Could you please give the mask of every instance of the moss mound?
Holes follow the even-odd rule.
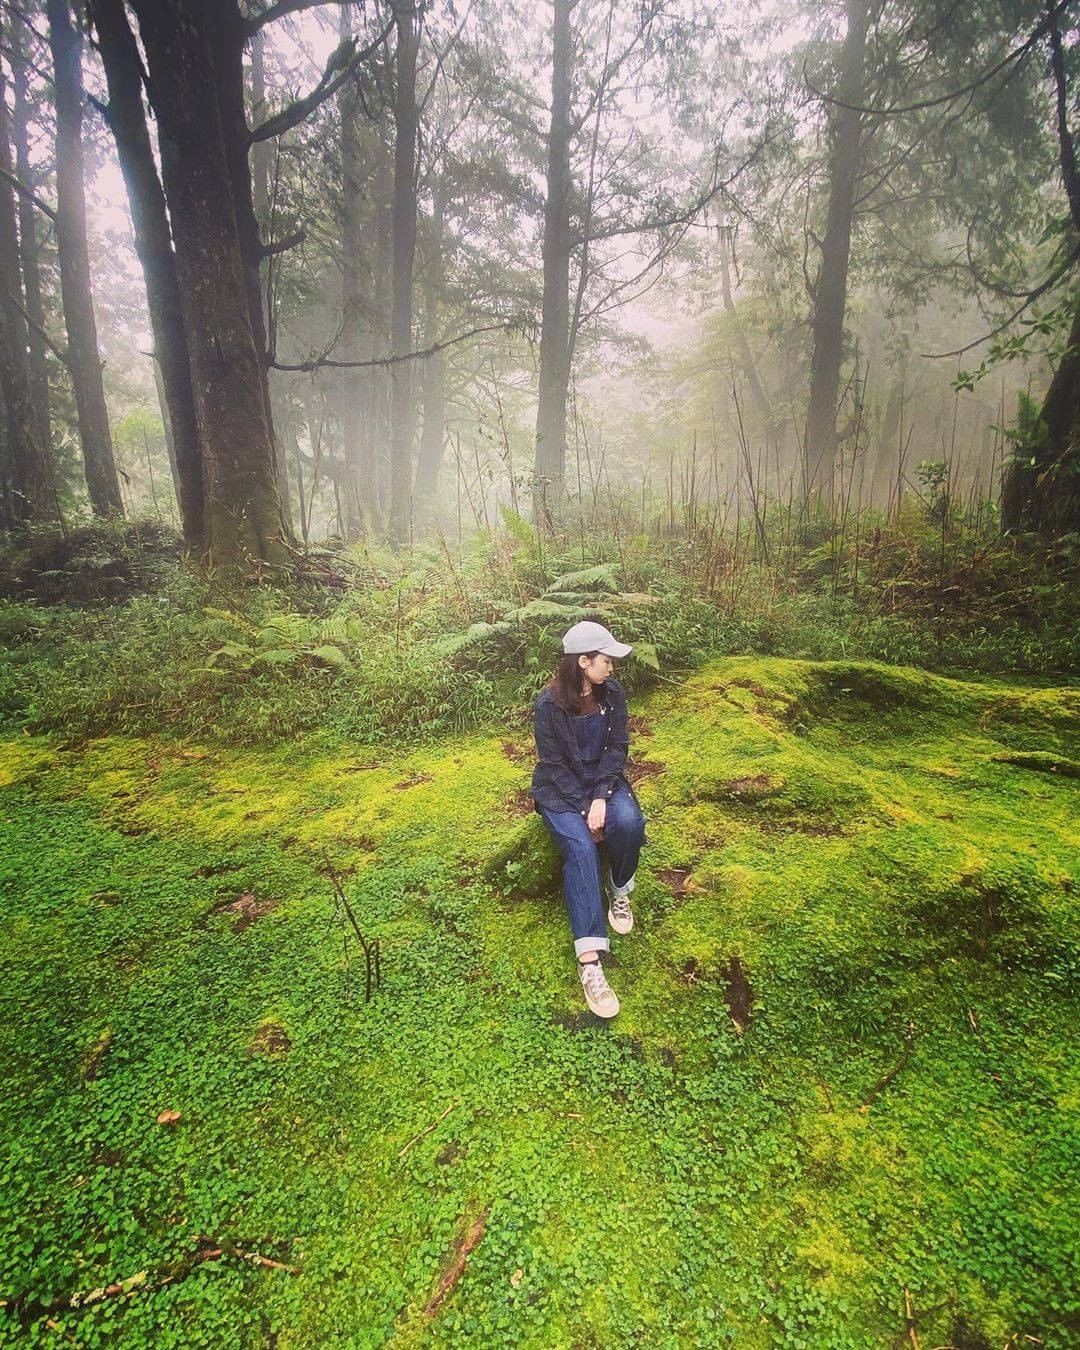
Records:
[[[1059,767],[1080,759],[1077,691],[957,681],[870,665],[734,658],[642,703],[633,749],[650,842],[635,894],[636,932],[616,942],[610,974],[624,1010],[610,1026],[582,1014],[552,848],[520,798],[530,766],[495,737],[469,737],[410,755],[293,747],[244,752],[159,739],[107,739],[72,750],[29,736],[0,743],[0,856],[4,857],[0,1032],[6,1088],[0,1111],[0,1343],[297,1346],[318,1344],[867,1346],[900,1343],[910,1320],[923,1344],[1073,1343],[1080,1337],[1078,1208],[1080,783]],[[335,901],[329,873],[340,879],[355,925]],[[381,968],[365,988],[376,939]]]

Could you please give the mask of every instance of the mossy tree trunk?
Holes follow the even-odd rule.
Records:
[[[276,479],[274,449],[269,422],[266,373],[253,329],[242,247],[218,95],[219,76],[211,45],[218,31],[209,0],[173,0],[166,6],[151,0],[133,0],[149,68],[150,99],[158,120],[164,187],[175,242],[177,271],[203,456],[206,546],[211,563],[237,568],[260,562],[284,564],[289,557]]]
[[[1067,347],[1054,373],[1037,421],[1020,443],[1004,471],[1002,487],[1002,523],[1008,530],[1037,532],[1051,536],[1080,530],[1080,297],[1071,327]]]

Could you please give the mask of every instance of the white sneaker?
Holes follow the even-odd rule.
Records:
[[[620,1004],[614,992],[609,986],[599,960],[591,962],[578,962],[578,971],[588,1007],[597,1016],[607,1019],[613,1018],[620,1011]]]
[[[622,935],[632,931],[634,922],[630,899],[630,895],[634,887],[634,878],[632,876],[621,888],[608,881],[609,908],[608,913],[608,922],[615,933]]]

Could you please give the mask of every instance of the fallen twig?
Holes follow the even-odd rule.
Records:
[[[425,1316],[430,1319],[434,1317],[464,1272],[469,1256],[479,1244],[484,1233],[488,1212],[485,1208],[473,1222],[462,1239],[452,1263],[442,1276],[438,1286],[425,1308]]]
[[[0,1308],[9,1308],[17,1313],[25,1326],[43,1317],[51,1320],[53,1314],[79,1310],[116,1297],[128,1297],[138,1293],[155,1292],[184,1279],[205,1263],[228,1257],[243,1260],[258,1266],[281,1270],[289,1274],[300,1275],[301,1269],[223,1241],[198,1235],[198,1250],[152,1277],[146,1270],[88,1291],[80,1291],[43,1303],[18,1297],[0,1300]]]
[[[455,1102],[450,1104],[436,1120],[422,1130],[405,1144],[397,1155],[399,1159],[418,1141],[435,1130],[440,1122],[444,1119],[456,1108],[459,1103]]]
[[[859,1110],[864,1113],[868,1111],[874,1102],[880,1095],[894,1080],[905,1067],[910,1059],[914,1046],[916,1036],[914,1023],[909,1023],[905,1032],[905,1045],[899,1061],[887,1072],[882,1076],[870,1091],[860,1106]]]
[[[914,1350],[922,1350],[915,1326],[915,1318],[909,1291],[906,1286],[903,1291],[906,1326],[907,1333]]]

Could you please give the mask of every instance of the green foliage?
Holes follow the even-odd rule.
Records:
[[[781,510],[770,516],[769,561],[741,547],[735,560],[723,538],[623,535],[572,547],[550,545],[542,561],[524,524],[456,551],[424,546],[401,558],[372,549],[342,563],[354,582],[338,593],[300,585],[230,589],[155,564],[155,583],[123,604],[37,605],[25,598],[0,603],[0,724],[59,732],[71,738],[161,730],[241,744],[266,743],[317,731],[325,741],[412,742],[523,716],[557,660],[561,632],[584,616],[598,618],[636,649],[619,674],[636,689],[693,669],[714,655],[747,651],[819,659],[848,657],[913,662],[944,670],[1063,672],[1080,665],[1080,552],[1063,540],[1049,549],[998,537],[996,515],[988,509],[975,523],[952,510],[945,525],[914,508],[893,525],[865,523],[857,542],[822,523],[802,522],[803,543]]]
[[[359,1344],[827,1346],[853,1350],[902,1340],[908,1289],[922,1344],[1071,1343],[1076,1322],[1077,1176],[1080,785],[1047,766],[1080,760],[1078,691],[939,678],[909,667],[737,657],[708,664],[682,687],[636,698],[633,754],[657,768],[639,784],[650,836],[635,892],[636,932],[616,941],[621,1017],[606,1027],[583,1015],[553,858],[537,821],[506,809],[529,772],[524,729],[458,739],[407,754],[295,741],[259,751],[121,736],[75,749],[24,735],[0,742],[0,853],[5,861],[0,1007],[0,1345]],[[382,944],[383,988],[365,1005],[355,960],[348,983],[323,856],[341,873],[363,932]],[[465,1232],[483,1214],[482,1236],[436,1314],[426,1312]],[[733,955],[753,989],[747,1030],[736,1033],[725,1000]],[[116,1284],[123,1292],[71,1308],[71,1296]],[[244,1260],[254,1252],[299,1273]]]

